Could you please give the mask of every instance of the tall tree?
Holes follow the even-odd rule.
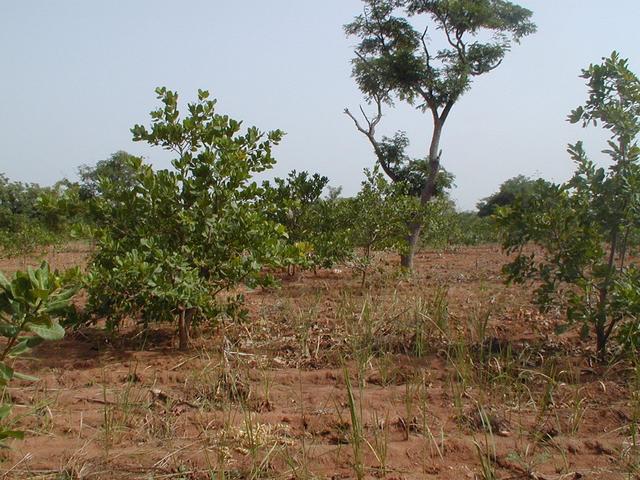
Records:
[[[523,175],[519,175],[503,182],[500,186],[499,190],[491,195],[480,200],[476,205],[478,210],[477,215],[480,217],[487,217],[492,215],[496,212],[497,208],[512,205],[518,197],[528,197],[534,194],[537,188],[548,186],[550,183],[543,179],[532,179]]]
[[[364,12],[345,27],[346,34],[361,39],[355,50],[352,74],[368,102],[376,107],[374,115],[367,115],[361,107],[361,120],[345,108],[345,113],[352,119],[356,127],[371,143],[380,166],[393,182],[408,182],[422,203],[426,204],[437,194],[441,160],[440,140],[445,123],[454,105],[470,87],[473,78],[492,71],[500,65],[513,43],[534,32],[537,28],[531,20],[532,12],[505,0],[364,0]],[[411,159],[405,152],[409,142],[401,131],[392,138],[377,138],[376,129],[382,118],[384,105],[393,106],[394,100],[405,101],[425,113],[431,113],[433,124],[426,158]],[[402,266],[412,268],[414,254],[418,246],[422,224],[418,219],[408,219],[410,230],[407,253],[402,258]],[[433,31],[442,32],[442,45],[434,46],[429,34]],[[417,23],[425,23],[418,30]]]
[[[125,190],[129,190],[133,189],[135,182],[135,173],[130,161],[138,158],[124,151],[117,151],[111,155],[109,159],[98,161],[95,166],[83,165],[79,167],[78,172],[80,179],[80,194],[83,199],[95,198],[101,194],[100,189],[101,181],[109,181],[117,187]]]

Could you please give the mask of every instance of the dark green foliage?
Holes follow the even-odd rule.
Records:
[[[592,65],[582,72],[590,90],[587,103],[573,111],[569,118],[572,123],[599,124],[612,133],[605,153],[611,162],[608,168],[599,167],[587,157],[581,142],[569,146],[568,150],[577,167],[572,179],[561,185],[536,185],[531,195],[517,198],[513,205],[498,210],[497,220],[503,231],[503,247],[509,253],[516,254],[514,261],[504,268],[511,281],[538,280],[537,299],[541,307],[548,307],[555,301],[566,301],[568,320],[582,322],[584,334],[594,330],[599,356],[604,357],[608,341],[617,330],[625,336],[627,342],[638,344],[637,338],[631,339],[638,330],[638,297],[636,293],[640,287],[640,276],[634,263],[629,263],[629,251],[640,227],[640,149],[636,143],[640,129],[640,81],[628,68],[628,64],[615,52],[600,65]],[[536,244],[541,252],[523,250],[527,244]]]
[[[337,196],[329,195],[314,206],[309,212],[309,224],[315,226],[311,242],[312,246],[312,256],[313,266],[329,268],[338,263],[343,262],[351,258],[354,247],[349,230],[353,219],[346,215],[348,208],[348,200]]]
[[[24,354],[45,340],[60,340],[65,332],[58,319],[65,314],[72,298],[77,290],[78,269],[72,270],[62,275],[52,272],[46,262],[37,269],[29,269],[25,272],[18,271],[10,281],[0,272],[0,334],[5,341],[0,351],[0,388],[5,389],[13,379],[34,380],[17,372],[9,365],[10,361]],[[5,402],[0,408],[0,447],[9,438],[22,438],[24,433],[9,429],[3,423],[10,413],[11,405]]]
[[[517,197],[526,197],[532,195],[537,186],[542,188],[549,183],[542,179],[534,180],[523,175],[519,175],[507,180],[501,184],[499,191],[479,201],[477,205],[478,213],[478,217],[486,217],[494,214],[497,208],[512,205]]]
[[[265,280],[260,272],[262,266],[277,263],[283,248],[284,226],[268,218],[268,212],[260,200],[266,192],[251,179],[253,175],[272,167],[275,162],[270,149],[283,138],[280,130],[265,134],[252,127],[241,133],[241,123],[215,112],[215,101],[208,100],[208,91],[198,91],[198,101],[188,104],[188,115],[181,117],[178,107],[178,94],[161,87],[156,91],[162,107],[151,113],[151,128],[137,125],[132,129],[134,140],[162,147],[176,154],[172,170],[154,170],[137,157],[126,158],[127,168],[132,176],[132,188],[125,189],[107,177],[100,177],[96,205],[101,221],[96,251],[91,261],[90,306],[96,314],[107,316],[112,327],[125,317],[137,318],[145,325],[152,321],[179,321],[180,347],[187,348],[189,323],[212,318],[222,311],[237,310],[237,301],[220,301],[218,294],[229,291],[240,283],[255,285]]]
[[[356,196],[345,203],[346,211],[352,222],[350,229],[352,242],[357,247],[363,248],[367,252],[371,250],[384,250],[388,249],[399,250],[406,247],[405,240],[408,233],[406,218],[411,215],[420,215],[419,206],[413,197],[407,195],[401,184],[395,184],[389,183],[377,168],[372,171],[365,170],[366,179],[362,184],[362,188]]]
[[[416,159],[409,157],[406,151],[409,146],[409,140],[404,132],[397,132],[393,138],[383,136],[378,146],[380,157],[385,159],[383,163],[386,167],[386,171],[393,173],[390,177],[396,182],[405,184],[407,194],[420,197],[429,174],[429,166],[427,161],[423,158]],[[453,186],[454,176],[443,168],[440,167],[435,180],[433,195],[437,197],[444,195],[445,191],[449,189]]]
[[[4,175],[0,173],[0,229],[5,230],[10,230],[16,228],[18,224],[24,221],[36,219],[38,215],[37,206],[37,201],[43,190],[43,188],[36,184],[26,184],[19,182],[12,182]]]
[[[512,43],[535,31],[535,25],[530,21],[531,11],[504,0],[462,0],[453,2],[449,0],[364,0],[365,12],[345,27],[346,33],[361,38],[354,61],[354,76],[361,90],[372,99],[378,97],[390,103],[392,94],[413,104],[420,104],[428,100],[429,105],[421,105],[422,109],[439,108],[455,102],[469,87],[472,77],[484,74],[496,68],[510,49]],[[441,30],[447,41],[447,47],[436,51],[430,51],[429,26],[434,30]],[[433,23],[414,27],[424,17]],[[486,34],[488,41],[479,41],[480,36]]]
[[[135,157],[124,151],[119,151],[112,154],[109,159],[100,161],[94,166],[82,165],[78,170],[78,174],[80,178],[79,192],[81,199],[92,199],[101,194],[101,184],[105,184],[109,181],[109,188],[121,188],[125,190],[129,190],[133,188],[135,181],[135,172],[131,166],[131,162]]]

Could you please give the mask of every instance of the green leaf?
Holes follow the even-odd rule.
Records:
[[[7,418],[11,411],[12,407],[12,405],[8,404],[4,404],[0,406],[0,420],[3,419]]]
[[[23,374],[18,372],[14,372],[14,378],[27,381],[34,382],[38,381],[39,379],[40,378],[32,376],[25,374]]]
[[[12,438],[21,440],[24,439],[24,432],[20,431],[12,430],[3,430],[5,431],[0,430],[0,440],[3,440],[8,438]]]
[[[50,325],[40,325],[31,323],[27,325],[28,330],[34,333],[44,340],[50,340],[50,341],[63,339],[65,332],[63,327],[56,322],[54,322]]]
[[[11,284],[1,271],[0,272],[0,287],[6,291],[9,291],[10,289]]]
[[[8,356],[13,358],[18,356],[24,353],[40,343],[42,343],[43,339],[37,336],[29,336],[31,337],[24,338],[18,343],[9,351]]]
[[[1,335],[8,338],[12,338],[16,336],[19,332],[19,328],[17,326],[5,323],[0,323],[0,335]]]
[[[75,292],[73,290],[64,292],[54,300],[46,304],[45,308],[42,311],[47,313],[55,315],[64,313],[65,309],[69,307],[70,303],[70,300],[73,296]]]
[[[7,366],[4,362],[0,362],[0,380],[4,381],[3,383],[5,384],[12,379],[14,375],[14,371],[11,367]]]
[[[23,341],[17,344],[8,352],[7,356],[11,358],[21,355],[30,349],[29,348],[26,343],[27,342]]]

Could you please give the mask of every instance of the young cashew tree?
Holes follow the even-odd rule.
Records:
[[[298,172],[293,169],[285,179],[277,177],[272,182],[264,181],[263,186],[265,194],[263,200],[271,211],[269,218],[284,226],[287,232],[287,248],[283,260],[289,275],[294,275],[298,267],[302,269],[322,266],[325,260],[318,255],[321,251],[319,229],[316,212],[323,200],[321,196],[329,181],[328,177],[317,174],[310,175],[307,171]]]
[[[583,334],[595,333],[597,353],[601,359],[605,357],[608,341],[616,331],[629,333],[636,346],[640,337],[638,326],[640,311],[640,271],[630,259],[629,250],[637,241],[640,230],[640,150],[637,141],[640,130],[640,80],[629,70],[627,62],[615,52],[601,64],[591,66],[582,72],[590,91],[587,102],[572,112],[569,119],[572,123],[581,123],[585,126],[598,124],[610,132],[608,147],[604,152],[608,157],[608,168],[599,167],[588,158],[581,142],[569,146],[568,150],[577,167],[572,179],[561,185],[537,184],[534,192],[525,197],[520,197],[510,206],[498,209],[497,220],[503,235],[503,248],[516,257],[504,268],[510,281],[538,280],[537,301],[544,308],[558,300],[567,305],[568,321],[583,323]],[[524,248],[532,244],[539,247],[533,250]]]
[[[342,224],[347,226],[349,243],[357,249],[352,256],[353,267],[361,276],[361,286],[365,285],[368,272],[372,269],[374,251],[386,251],[405,252],[407,245],[405,241],[408,231],[407,218],[419,219],[431,233],[435,228],[430,219],[444,218],[445,201],[435,201],[423,206],[416,197],[407,193],[410,187],[405,183],[390,183],[376,166],[373,171],[365,170],[366,179],[362,183],[361,189],[355,197],[346,200],[341,204],[342,214],[345,219]]]
[[[105,175],[99,179],[100,194],[95,199],[100,226],[96,251],[91,262],[90,305],[96,314],[107,318],[112,327],[125,317],[137,319],[146,327],[151,321],[177,322],[180,350],[188,347],[190,325],[195,321],[215,318],[216,314],[236,308],[239,302],[231,300],[232,289],[242,283],[252,285],[265,279],[260,274],[261,267],[274,261],[280,249],[285,227],[268,218],[261,199],[265,190],[252,180],[252,175],[273,167],[272,146],[280,141],[283,132],[275,131],[265,134],[252,127],[244,130],[240,122],[215,112],[215,101],[208,99],[208,92],[199,90],[197,101],[187,105],[188,114],[182,117],[178,109],[178,94],[160,87],[156,92],[163,106],[151,114],[151,127],[136,125],[132,130],[134,140],[161,147],[173,153],[172,169],[156,171],[134,156],[126,159],[132,182],[130,188],[122,188]],[[229,292],[224,302],[218,298],[222,292]]]
[[[534,32],[536,28],[531,21],[532,12],[505,0],[363,0],[365,6],[364,13],[356,17],[353,22],[345,26],[346,33],[359,39],[353,64],[353,76],[367,101],[374,106],[374,113],[369,115],[361,108],[361,119],[346,108],[345,113],[352,119],[358,131],[366,137],[372,146],[378,162],[392,182],[409,182],[413,187],[412,192],[424,206],[438,194],[438,179],[441,168],[441,155],[440,142],[444,126],[455,104],[470,87],[473,78],[490,72],[499,66],[513,43]],[[424,158],[412,159],[405,153],[409,141],[401,131],[394,138],[378,137],[376,130],[383,116],[383,105],[392,106],[395,100],[405,101],[431,117],[432,125],[427,137],[428,149]],[[409,234],[407,238],[407,249],[401,260],[403,267],[411,269],[423,225],[419,218],[408,218]],[[442,41],[436,47],[432,41],[434,35],[440,36]]]

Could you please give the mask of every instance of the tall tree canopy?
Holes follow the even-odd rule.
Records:
[[[543,179],[532,179],[523,175],[519,175],[503,182],[500,186],[499,190],[491,195],[480,200],[476,205],[479,217],[487,217],[493,215],[498,207],[502,207],[511,205],[520,197],[526,198],[534,195],[538,188],[549,186],[549,182]]]
[[[93,198],[100,195],[100,181],[109,181],[117,187],[126,190],[131,190],[135,184],[135,171],[131,164],[131,160],[135,160],[136,157],[124,151],[117,151],[111,155],[109,159],[99,161],[95,166],[83,165],[79,167],[78,172],[80,179],[80,194],[83,199]]]
[[[537,28],[531,20],[532,12],[505,0],[364,0],[364,12],[345,27],[346,34],[359,38],[353,61],[353,76],[368,102],[376,107],[373,115],[369,115],[361,108],[361,120],[346,108],[345,113],[353,120],[357,129],[367,137],[384,172],[395,182],[408,182],[416,187],[411,190],[426,204],[437,194],[441,160],[440,141],[443,127],[455,103],[470,87],[473,78],[491,71],[500,65],[513,43],[534,32]],[[392,138],[376,137],[376,129],[382,118],[384,105],[392,106],[395,100],[405,101],[424,112],[430,112],[433,122],[427,155],[423,158],[412,159],[405,153],[409,141],[401,131]],[[413,256],[419,241],[421,226],[419,221],[409,219],[410,230],[408,254],[403,257],[402,265],[411,269]],[[430,35],[434,32],[441,32],[441,44],[435,45]]]

